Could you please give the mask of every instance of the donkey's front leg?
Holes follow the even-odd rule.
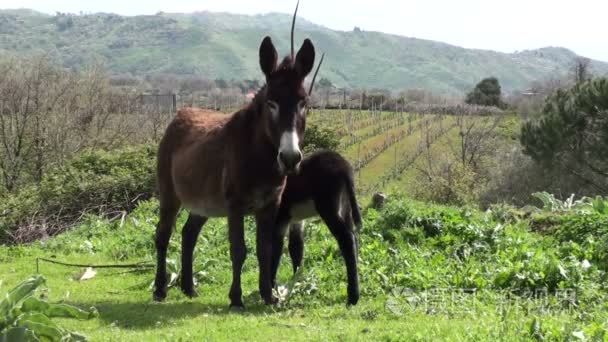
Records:
[[[233,278],[229,296],[231,302],[230,307],[243,308],[241,282],[241,273],[243,264],[246,258],[246,246],[244,238],[244,226],[243,222],[244,216],[241,211],[236,210],[232,210],[228,215],[230,250],[233,273]]]
[[[266,304],[276,304],[279,300],[272,294],[272,276],[273,248],[279,248],[275,244],[277,237],[279,236],[275,222],[277,209],[274,205],[260,211],[255,215],[256,221],[256,247],[260,273],[259,276],[259,290],[262,298]]]
[[[276,278],[282,254],[284,242],[284,239],[286,232],[289,228],[289,221],[285,219],[278,219],[275,228],[272,240],[272,252],[271,275],[271,284],[274,289],[276,286]]]

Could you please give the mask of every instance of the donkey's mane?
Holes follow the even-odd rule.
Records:
[[[250,103],[245,107],[246,111],[248,109],[252,109],[257,111],[261,110],[262,106],[263,105],[267,95],[266,96],[267,90],[267,84],[265,84],[255,93],[254,97]]]

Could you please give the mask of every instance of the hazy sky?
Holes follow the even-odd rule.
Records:
[[[469,48],[478,48],[510,52],[547,46],[563,46],[588,57],[608,61],[608,0],[442,0],[301,0],[299,15],[313,22],[333,29],[352,30],[355,25],[365,29],[440,41]],[[159,11],[171,12],[216,11],[250,14],[273,12],[292,13],[296,0],[290,0],[87,0],[0,0],[0,8],[30,8],[49,13],[60,12],[111,12],[126,15],[153,14]]]

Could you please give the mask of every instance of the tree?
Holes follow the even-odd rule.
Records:
[[[48,63],[48,57],[42,56],[33,58],[11,59],[0,61],[0,191],[13,192],[28,184],[40,184],[46,172],[73,154],[87,148],[111,148],[125,143],[146,127],[150,120],[149,116],[139,117],[134,115],[135,94],[116,93],[111,89],[109,79],[100,66],[94,66],[78,72],[72,72]]]
[[[486,78],[479,82],[471,92],[467,94],[465,102],[468,104],[472,104],[488,106],[493,106],[501,108],[504,107],[504,103],[501,97],[501,88],[498,80],[494,77]]]
[[[59,31],[64,31],[72,28],[74,23],[73,22],[72,16],[68,14],[57,12],[56,11],[55,22],[56,26]]]
[[[318,81],[316,86],[317,86],[324,99],[324,102],[323,107],[327,107],[329,105],[331,94],[333,87],[333,86],[332,82],[328,79],[324,77]]]
[[[572,67],[572,74],[575,84],[579,84],[591,79],[590,66],[590,59],[583,57],[577,57],[574,61]]]
[[[319,80],[318,85],[319,88],[329,88],[333,87],[333,86],[332,82],[328,79],[324,77]]]
[[[546,167],[557,167],[575,176],[595,189],[608,194],[608,78],[598,78],[580,83],[568,90],[558,90],[551,96],[547,98],[541,117],[537,120],[523,123],[520,140],[524,148],[524,153],[530,156],[537,162]]]
[[[225,80],[220,78],[215,80],[215,83],[218,88],[223,89],[228,88],[228,82]]]

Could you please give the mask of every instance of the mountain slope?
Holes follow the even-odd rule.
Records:
[[[264,35],[271,35],[282,56],[288,54],[290,15],[272,14],[252,16],[204,12],[189,14],[164,14],[129,17],[103,13],[83,16],[45,15],[29,10],[0,10],[0,54],[46,54],[67,67],[79,67],[97,60],[105,63],[112,72],[144,75],[153,73],[200,74],[212,79],[261,79],[257,58],[257,49]],[[327,56],[322,74],[338,86],[390,88],[394,89],[423,88],[446,93],[461,93],[469,89],[482,78],[491,75],[498,77],[506,91],[525,87],[531,81],[564,75],[576,54],[564,48],[548,48],[511,54],[482,50],[466,49],[438,42],[365,31],[334,31],[299,18],[296,30],[296,46],[306,37],[311,37],[318,51],[326,52]],[[592,66],[596,74],[608,74],[608,63],[593,61]]]

